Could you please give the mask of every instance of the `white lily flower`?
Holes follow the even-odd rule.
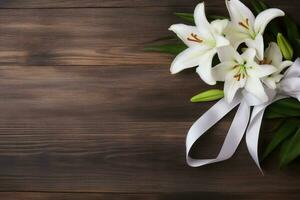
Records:
[[[264,78],[263,81],[268,87],[272,89],[276,89],[276,85],[280,82],[284,75],[280,73],[284,70],[284,69],[292,65],[294,63],[291,61],[283,61],[283,57],[281,52],[277,44],[273,42],[271,43],[270,43],[268,48],[267,48],[265,52],[265,56],[264,60],[259,63],[264,64],[270,64],[277,68],[277,71],[269,76]]]
[[[270,65],[259,65],[256,61],[256,50],[252,48],[248,48],[241,56],[232,46],[226,46],[218,49],[218,55],[221,62],[220,64],[212,68],[212,72],[214,77],[217,81],[225,81],[224,88],[224,92],[226,101],[230,103],[233,99],[237,91],[242,88],[247,92],[251,93],[261,101],[265,102],[269,99],[265,91],[262,83],[260,79],[269,75],[273,73],[277,70],[274,66]]]
[[[263,60],[264,56],[263,57],[264,49],[263,34],[268,23],[272,20],[277,17],[283,16],[286,14],[282,10],[275,8],[268,9],[263,11],[255,18],[255,17],[249,8],[244,5],[241,1],[237,0],[226,0],[226,4],[230,15],[231,21],[226,29],[225,34],[226,32],[226,37],[230,40],[231,44],[237,49],[240,44],[245,42],[249,48],[253,48],[257,51],[257,55],[258,59]]]
[[[216,82],[213,78],[211,73],[212,63],[213,57],[216,55],[218,47],[229,45],[229,41],[223,36],[223,32],[228,23],[228,20],[216,20],[210,23],[208,21],[205,14],[204,3],[199,3],[195,9],[194,16],[196,26],[190,26],[182,24],[177,24],[173,25],[168,29],[176,33],[179,38],[189,47],[177,56],[171,65],[171,73],[174,74],[179,72],[185,69],[200,66],[197,68],[197,72],[203,80],[207,83],[211,85],[216,84]]]

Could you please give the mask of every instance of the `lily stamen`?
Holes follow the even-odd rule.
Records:
[[[247,29],[249,29],[249,19],[247,18],[243,21],[239,22],[239,25]]]
[[[247,77],[247,71],[245,66],[241,65],[235,65],[233,69],[235,69],[239,67],[238,71],[234,77],[237,81],[241,81],[239,80],[244,79]]]
[[[266,64],[270,64],[268,65],[272,64],[272,60],[268,60],[267,58],[262,59],[264,60],[259,61],[260,66],[261,65]]]
[[[238,81],[242,80],[240,79],[245,79],[246,77],[246,73],[245,72],[241,72],[237,74],[233,77]]]
[[[193,38],[188,37],[187,40],[190,41],[201,43],[204,41],[196,34],[192,33],[191,32],[191,37]]]
[[[233,77],[238,81],[240,81],[241,77],[241,74],[238,74]]]

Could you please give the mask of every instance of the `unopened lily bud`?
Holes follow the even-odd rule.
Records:
[[[209,90],[201,93],[191,98],[191,102],[195,103],[200,102],[205,102],[212,101],[220,99],[224,97],[224,92],[221,90],[215,89],[211,89],[213,90]]]
[[[280,33],[278,33],[277,38],[277,42],[280,49],[282,53],[284,58],[287,60],[292,60],[294,51],[293,50],[292,46],[290,44],[286,38]]]

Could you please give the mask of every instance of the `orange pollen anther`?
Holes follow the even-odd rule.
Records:
[[[264,60],[259,61],[260,66],[261,65],[266,64],[270,64],[268,65],[272,64],[272,60],[268,61],[270,60],[267,60],[267,58],[262,59]]]
[[[239,22],[239,25],[247,29],[249,29],[249,19],[247,18],[243,21]]]
[[[202,43],[203,41],[197,34],[191,33],[191,38],[189,37],[186,39],[189,41],[195,42]]]
[[[241,74],[238,74],[233,77],[236,79],[238,80],[236,81],[240,81],[241,77]]]
[[[242,73],[235,75],[234,77],[237,81],[241,81],[239,80],[246,78],[246,75],[244,74],[240,74]]]

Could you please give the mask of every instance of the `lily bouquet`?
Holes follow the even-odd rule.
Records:
[[[261,171],[258,153],[259,132],[263,118],[274,119],[279,117],[281,124],[274,134],[270,144],[266,149],[263,158],[267,157],[277,147],[282,146],[280,165],[284,166],[297,158],[300,154],[300,101],[300,59],[294,59],[300,55],[298,51],[300,44],[298,27],[282,10],[275,8],[270,8],[262,2],[257,0],[251,0],[254,9],[250,9],[238,0],[225,0],[230,18],[213,16],[207,17],[205,11],[205,3],[199,3],[195,9],[194,14],[184,13],[175,13],[182,19],[193,24],[192,25],[174,24],[170,28],[183,43],[167,44],[146,47],[150,50],[178,54],[171,65],[171,73],[176,74],[188,68],[196,67],[196,72],[204,82],[210,85],[214,85],[218,82],[224,82],[224,90],[213,89],[203,92],[193,97],[191,102],[200,102],[220,100],[194,123],[187,134],[186,143],[186,154],[187,162],[192,168],[229,159],[235,152],[244,135],[250,155]],[[193,145],[199,138],[228,113],[238,105],[237,111],[218,156],[212,159],[195,159],[190,156],[190,151]],[[175,41],[179,40],[169,36],[164,40]],[[258,15],[253,14],[252,10]]]

